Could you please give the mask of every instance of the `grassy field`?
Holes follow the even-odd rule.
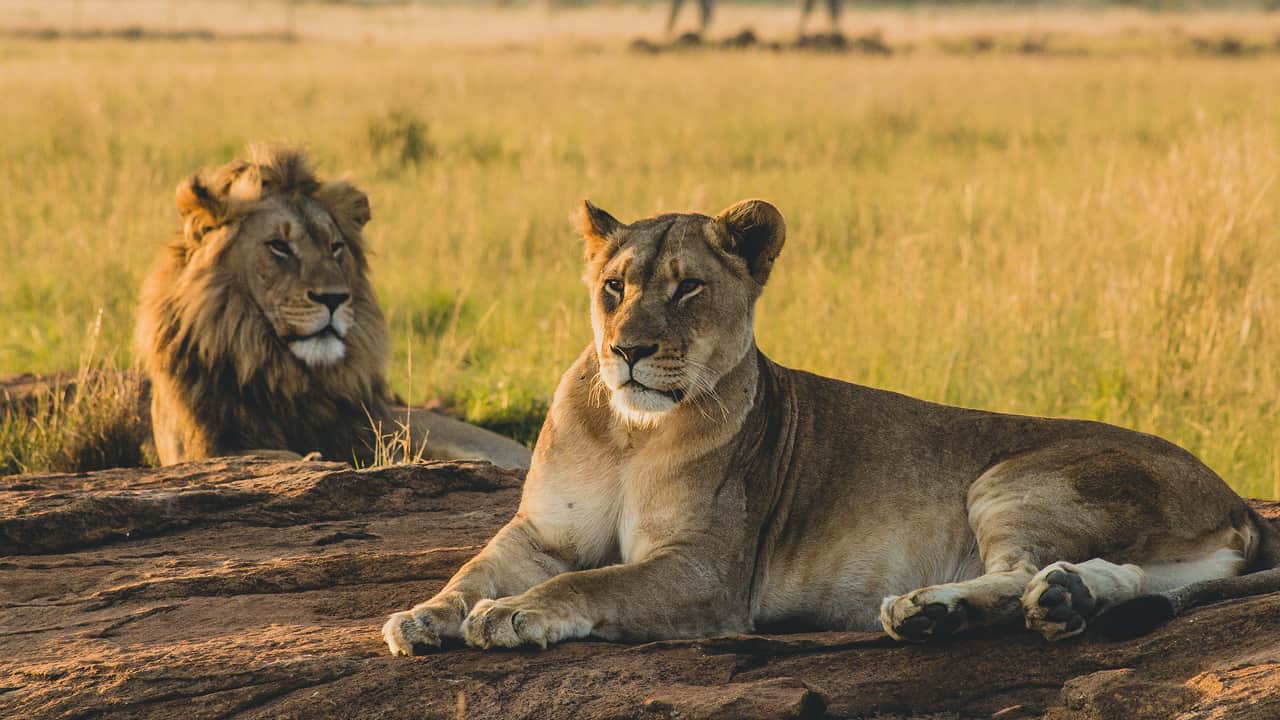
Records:
[[[789,242],[759,309],[758,336],[765,351],[784,364],[950,403],[1016,412],[1093,418],[1164,435],[1195,451],[1245,495],[1280,496],[1280,137],[1280,56],[1206,57],[1178,36],[1152,30],[1143,52],[1106,52],[1133,46],[1135,35],[1121,22],[1083,51],[1059,54],[957,54],[912,37],[913,51],[888,57],[758,52],[627,53],[624,38],[451,47],[310,40],[294,43],[242,42],[0,41],[0,347],[0,374],[73,369],[86,351],[85,335],[101,313],[100,354],[126,364],[137,289],[153,255],[177,227],[172,188],[194,169],[228,160],[253,140],[305,141],[326,173],[351,173],[373,197],[374,277],[397,341],[392,384],[415,402],[440,396],[478,420],[528,437],[561,372],[590,339],[580,248],[566,218],[584,196],[626,219],[666,210],[716,211],[742,197],[767,197],[789,218]],[[1241,27],[1263,27],[1274,18],[1242,16]],[[1178,27],[1196,29],[1193,16],[1176,18]]]

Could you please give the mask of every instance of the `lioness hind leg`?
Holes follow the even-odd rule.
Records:
[[[1028,583],[1046,561],[1074,555],[1079,528],[1067,527],[1060,518],[1071,513],[1072,494],[1058,475],[1002,464],[992,468],[975,481],[968,493],[968,519],[986,573],[969,581],[926,587],[901,596],[886,597],[881,606],[881,622],[887,633],[896,639],[920,642],[968,629],[1019,622],[1023,615],[1021,600]]]
[[[1027,627],[1054,641],[1078,635],[1097,617],[1111,608],[1149,593],[1164,591],[1202,581],[1233,577],[1244,569],[1247,560],[1239,548],[1228,547],[1210,547],[1196,555],[1160,562],[1118,565],[1099,558],[1076,564],[1057,562],[1046,567],[1028,583],[1022,602]]]
[[[1027,628],[1038,632],[1048,640],[1060,640],[1080,634],[1094,617],[1109,606],[1130,600],[1142,594],[1146,578],[1141,568],[1131,564],[1118,565],[1096,558],[1079,564],[1058,561],[1045,567],[1028,583],[1021,602]]]
[[[1242,570],[1250,541],[1238,499],[1211,471],[1187,454],[1171,446],[1143,441],[1147,445],[1070,442],[1011,459],[990,469],[969,488],[969,517],[984,560],[1015,547],[1029,564],[1039,568],[1022,593],[1020,603],[1027,627],[1054,641],[1081,634],[1098,615],[1147,591],[1211,578],[1228,577]]]
[[[905,595],[886,598],[881,607],[882,624],[891,637],[918,642],[965,629],[1011,622],[1025,616],[1029,626],[1053,640],[1080,634],[1091,619],[1108,606],[1139,596],[1157,576],[1163,584],[1195,575],[1196,579],[1230,576],[1240,565],[1210,560],[1221,548],[1239,546],[1238,531],[1226,522],[1238,501],[1208,470],[1179,454],[1118,446],[1066,443],[1001,462],[979,477],[968,490],[968,518],[986,574],[964,582],[926,587]],[[1201,488],[1196,495],[1167,490],[1176,483]],[[1175,564],[1181,577],[1164,579]],[[1100,548],[1107,548],[1106,559],[1096,559]]]

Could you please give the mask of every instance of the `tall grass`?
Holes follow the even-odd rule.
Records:
[[[785,364],[944,402],[1018,412],[1095,418],[1167,436],[1195,451],[1246,495],[1280,496],[1280,307],[1280,195],[1275,176],[1280,164],[1280,59],[1207,59],[1182,54],[1050,57],[954,57],[925,51],[887,59],[746,52],[645,56],[564,46],[480,51],[328,45],[104,43],[10,43],[0,47],[0,198],[0,372],[57,370],[76,365],[86,320],[102,309],[102,341],[107,348],[126,347],[138,285],[151,259],[176,226],[171,189],[197,167],[226,161],[255,139],[301,139],[328,172],[351,172],[372,196],[375,281],[397,341],[392,384],[408,393],[407,353],[414,352],[412,401],[441,396],[472,418],[531,435],[560,373],[590,339],[578,244],[565,218],[584,196],[626,219],[666,210],[716,211],[745,196],[767,197],[787,214],[790,238],[759,310],[758,335],[764,350]]]
[[[98,346],[101,324],[100,317],[88,330],[85,347],[78,370],[63,381],[55,382],[50,391],[17,401],[7,398],[0,405],[0,475],[36,471],[77,472],[113,467],[154,464],[144,439],[147,426],[139,400],[141,376],[136,373],[119,371],[115,359]]]

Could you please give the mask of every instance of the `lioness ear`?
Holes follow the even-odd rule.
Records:
[[[727,250],[745,259],[752,276],[761,287],[767,282],[774,261],[780,253],[785,241],[785,221],[779,210],[769,203],[762,200],[744,200],[721,212],[715,219],[726,231],[728,238]]]
[[[575,224],[578,231],[584,240],[587,259],[589,260],[608,247],[614,242],[616,234],[624,225],[607,212],[597,207],[588,200],[584,200],[575,218]]]
[[[358,238],[361,230],[371,220],[371,210],[367,195],[347,181],[338,180],[326,183],[317,190],[314,197],[329,213],[348,240]]]
[[[189,242],[198,243],[207,232],[219,224],[226,211],[226,202],[208,186],[200,175],[196,174],[180,184],[176,191],[176,204],[184,225],[184,236]]]

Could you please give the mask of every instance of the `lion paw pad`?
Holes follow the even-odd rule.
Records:
[[[892,636],[898,639],[913,642],[923,642],[952,635],[964,627],[968,620],[967,608],[963,602],[927,602],[919,605],[921,598],[909,596],[895,599],[888,607],[884,619],[885,629]]]
[[[1074,636],[1083,632],[1088,622],[1096,615],[1097,602],[1079,573],[1069,567],[1054,567],[1032,579],[1023,600],[1027,627],[1038,632],[1051,641]]]

